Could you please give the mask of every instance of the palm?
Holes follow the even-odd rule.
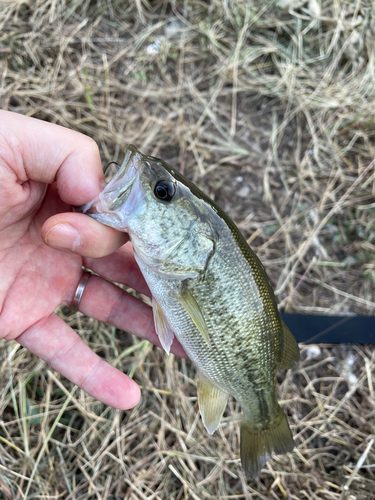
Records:
[[[51,215],[51,204],[55,213],[71,211],[69,207],[58,198],[54,186],[51,186],[46,195],[41,201],[44,193],[34,201],[34,207],[26,213],[19,213],[20,207],[16,207],[12,229],[12,234],[17,234],[17,238],[13,239],[11,247],[7,249],[0,261],[0,265],[10,286],[7,291],[0,296],[0,303],[3,309],[2,318],[2,335],[9,339],[15,339],[32,325],[48,316],[62,303],[68,304],[81,275],[82,263],[82,258],[75,254],[50,248],[41,239],[41,228],[46,219]],[[41,202],[41,208],[37,210]]]

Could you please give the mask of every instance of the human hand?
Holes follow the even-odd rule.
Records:
[[[127,235],[105,226],[82,214],[72,212],[72,206],[84,204],[97,196],[105,183],[98,150],[96,143],[86,136],[62,127],[6,111],[0,112],[0,338],[15,340],[46,361],[54,368],[90,394],[108,405],[121,409],[131,408],[139,402],[140,390],[134,381],[98,357],[64,321],[53,312],[61,304],[70,305],[82,275],[82,265],[94,271],[104,278],[127,285],[146,295],[151,294],[135,262],[130,244]],[[125,330],[161,346],[155,331],[151,308],[113,284],[97,276],[90,276],[78,309],[86,315]],[[176,355],[185,356],[182,347],[175,341],[171,349]]]

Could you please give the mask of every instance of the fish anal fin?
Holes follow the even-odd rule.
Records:
[[[242,465],[246,475],[252,479],[256,478],[265,464],[272,455],[272,453],[279,454],[284,454],[293,450],[294,446],[294,442],[287,420],[286,416],[282,409],[278,406],[278,414],[273,424],[268,428],[255,429],[253,424],[244,420],[241,424],[241,439],[240,448]]]
[[[170,351],[170,347],[173,341],[174,334],[170,327],[168,322],[162,310],[159,305],[153,297],[152,301],[153,311],[154,317],[155,329],[157,333],[161,344],[163,348],[169,356]]]
[[[297,343],[294,337],[284,322],[282,322],[282,333],[283,339],[282,343],[281,358],[277,368],[282,369],[287,369],[291,368],[299,361],[300,355],[299,348]]]
[[[205,427],[210,434],[213,434],[218,427],[226,406],[228,398],[228,394],[220,389],[215,385],[210,382],[207,378],[200,374],[198,374],[198,382],[197,387],[199,408],[202,418]]]
[[[175,293],[175,297],[188,314],[201,334],[208,346],[210,346],[208,329],[200,307],[196,300],[190,291],[186,286],[182,285],[180,291]]]

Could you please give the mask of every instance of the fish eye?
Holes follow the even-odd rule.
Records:
[[[175,192],[175,185],[172,181],[161,180],[155,185],[154,192],[155,196],[159,199],[167,202],[171,201],[174,196]]]

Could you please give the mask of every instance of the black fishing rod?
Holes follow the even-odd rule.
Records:
[[[293,334],[298,343],[309,344],[319,343],[334,344],[348,343],[359,344],[375,344],[375,316],[326,316],[295,314],[281,313],[282,318]]]

